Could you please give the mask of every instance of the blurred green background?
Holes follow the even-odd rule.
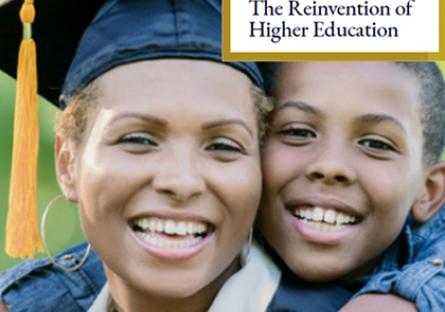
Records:
[[[0,272],[20,261],[20,259],[11,259],[4,253],[5,226],[8,198],[8,189],[11,163],[13,116],[15,92],[15,80],[0,71]],[[43,99],[40,99],[39,108],[40,130],[40,147],[38,185],[39,185],[38,196],[39,216],[49,201],[53,198],[61,193],[56,182],[55,176],[53,150],[54,137],[53,130],[53,126],[58,110],[52,105]],[[53,255],[72,245],[83,240],[83,236],[79,225],[76,206],[61,200],[50,212],[48,217],[46,229],[48,244]],[[443,73],[445,74],[445,62],[438,62],[441,67]],[[38,254],[38,257],[44,257],[44,254]]]
[[[22,260],[10,258],[4,253],[6,215],[7,211],[12,145],[13,116],[15,93],[15,80],[0,71],[0,272]],[[38,197],[39,217],[48,203],[53,198],[61,193],[55,179],[55,173],[53,151],[54,138],[53,127],[58,109],[40,97],[39,106],[40,138],[40,146],[38,182]],[[46,225],[46,235],[49,248],[53,255],[75,243],[83,240],[83,236],[79,225],[76,206],[69,203],[61,199],[49,213]],[[44,257],[44,254],[38,254],[38,257]]]

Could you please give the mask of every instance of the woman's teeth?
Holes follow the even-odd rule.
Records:
[[[202,222],[180,221],[176,221],[171,219],[149,218],[145,218],[141,219],[138,219],[133,223],[144,232],[155,232],[162,233],[170,235],[197,235],[206,233],[208,230],[208,225]]]
[[[340,229],[353,224],[357,223],[357,219],[353,216],[331,209],[325,209],[321,207],[315,207],[308,209],[304,209],[298,208],[294,210],[293,214],[304,222],[309,224],[314,227],[321,230],[335,230]]]
[[[146,242],[154,246],[158,247],[171,249],[186,248],[193,246],[203,239],[207,234],[209,227],[206,223],[194,221],[178,221],[170,219],[153,218],[142,218],[135,220],[133,228],[136,234]]]
[[[192,247],[205,238],[201,236],[193,237],[187,236],[189,237],[178,239],[174,239],[163,237],[156,236],[156,234],[150,233],[137,233],[137,235],[149,244],[157,247],[171,249],[176,249]]]

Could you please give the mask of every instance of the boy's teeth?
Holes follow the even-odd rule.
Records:
[[[208,229],[208,225],[202,222],[182,221],[176,221],[171,219],[149,218],[136,219],[135,224],[145,232],[154,232],[163,233],[171,235],[193,235],[206,233]]]
[[[346,223],[346,221],[347,217],[342,214],[338,214],[336,217],[336,222],[337,224],[341,224]]]
[[[336,225],[330,224],[324,223],[324,222],[310,221],[303,219],[303,223],[304,222],[313,227],[319,230],[324,231],[329,231],[342,229],[346,227],[348,225],[334,224]]]
[[[151,229],[150,230],[159,232],[163,232],[164,230],[164,222],[163,222],[160,220],[155,220],[155,226]],[[142,227],[145,231],[147,229],[143,227]]]
[[[336,220],[336,212],[333,210],[329,209],[324,213],[324,217],[323,218],[324,222],[334,224]]]
[[[323,212],[324,212],[322,208],[316,207],[313,211],[313,220],[316,221],[322,221],[323,219]]]
[[[176,229],[177,233],[180,235],[186,235],[187,233],[187,226],[185,222],[178,222]]]
[[[348,225],[357,221],[355,217],[346,214],[341,212],[336,211],[332,209],[325,209],[321,207],[315,207],[311,209],[301,209],[297,208],[294,212],[294,215],[300,218],[304,221],[310,222],[314,224],[318,224],[335,225],[339,225],[341,226]],[[315,227],[319,228],[318,225]]]
[[[168,234],[176,234],[176,227],[175,222],[171,220],[167,220],[165,223],[165,225],[164,232]]]
[[[187,229],[187,232],[190,233],[194,231],[194,224],[192,222],[188,222],[186,225]]]

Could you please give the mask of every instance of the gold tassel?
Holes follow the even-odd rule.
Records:
[[[8,213],[6,231],[6,253],[12,257],[34,257],[36,249],[42,252],[42,244],[38,233],[37,192],[37,174],[39,137],[38,114],[37,76],[36,59],[36,46],[31,33],[31,28],[35,15],[33,0],[25,0],[20,11],[20,18],[23,25],[23,39],[20,46],[17,74],[17,84],[14,129],[13,150]]]

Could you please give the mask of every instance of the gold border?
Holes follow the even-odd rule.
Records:
[[[439,0],[439,12],[439,28],[438,32],[439,40],[439,52],[429,53],[423,53],[419,52],[413,53],[375,53],[369,52],[343,53],[297,52],[293,53],[289,52],[260,52],[256,53],[244,52],[231,52],[230,16],[231,0],[222,0],[223,11],[222,20],[222,57],[224,61],[319,61],[328,60],[351,61],[363,61],[367,60],[376,61],[382,61],[386,60],[391,61],[395,60],[406,61],[445,61],[445,39],[442,35],[445,30],[445,5]]]

